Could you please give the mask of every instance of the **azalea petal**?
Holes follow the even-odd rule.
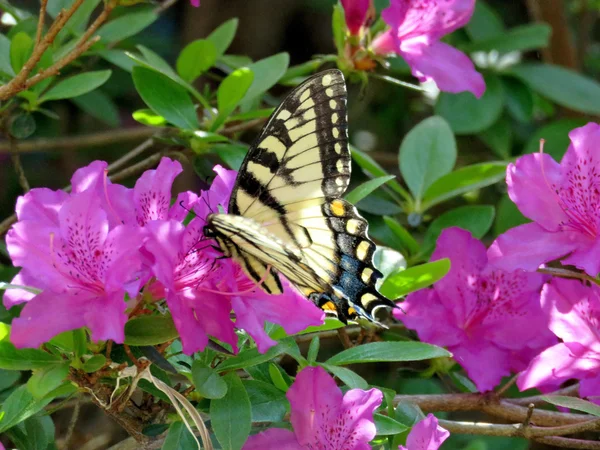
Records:
[[[598,237],[592,238],[582,235],[579,241],[579,244],[575,250],[566,258],[562,260],[563,265],[573,265],[580,269],[585,271],[590,276],[595,277],[600,273],[600,258],[597,257],[600,252],[600,240]]]
[[[594,353],[590,353],[589,358],[584,354],[574,355],[571,351],[568,346],[563,343],[560,343],[545,350],[541,354],[534,358],[528,368],[520,374],[517,380],[517,384],[520,390],[543,386],[558,386],[563,382],[571,378],[582,379],[592,372],[597,373],[600,369],[600,361],[593,359]]]
[[[217,164],[213,169],[217,174],[208,191],[203,191],[198,200],[194,205],[194,210],[199,218],[204,218],[210,213],[215,213],[219,212],[219,205],[227,213],[229,200],[237,175],[237,171],[226,169]]]
[[[140,270],[142,263],[142,259],[139,251],[142,246],[147,235],[142,228],[138,226],[126,225],[120,225],[110,231],[104,243],[104,247],[102,251],[102,268],[104,272],[103,282],[107,291],[120,289],[125,285],[131,283]],[[138,294],[135,292],[128,292],[132,297]]]
[[[496,267],[509,272],[519,269],[534,271],[543,263],[555,260],[569,253],[579,247],[581,240],[581,234],[574,232],[549,232],[536,223],[528,223],[513,228],[501,235],[492,243],[487,253],[490,264]]]
[[[421,341],[441,346],[458,345],[465,338],[464,331],[457,326],[458,322],[454,315],[453,309],[447,309],[440,300],[440,295],[437,290],[431,289],[425,289],[409,294],[404,302],[398,304],[401,309],[394,309],[392,312],[395,318],[403,323],[408,328],[416,331]],[[461,306],[457,305],[454,309],[458,309]]]
[[[242,450],[266,450],[270,449],[287,450],[302,450],[305,448],[298,443],[294,434],[292,431],[286,429],[274,428],[269,429],[254,435],[250,436],[242,448]]]
[[[49,226],[53,225],[58,226],[58,213],[60,209],[69,196],[66,192],[61,190],[55,191],[45,188],[35,188],[17,199],[16,212],[19,221],[30,220],[44,222]]]
[[[444,230],[440,235],[436,244],[436,248],[431,257],[432,261],[450,257],[451,265],[449,273],[435,284],[435,290],[440,293],[439,299],[453,315],[457,324],[464,324],[468,315],[478,306],[478,298],[476,281],[487,263],[487,258],[485,246],[467,231],[456,227],[452,227]]]
[[[335,426],[331,424],[327,427],[328,435],[328,441],[333,448],[346,448],[350,450],[358,450],[374,438],[376,434],[376,428],[373,419],[374,412],[381,404],[383,397],[382,391],[373,388],[367,391],[360,389],[352,389],[345,394],[342,401]]]
[[[175,290],[174,280],[175,276],[175,271],[181,256],[182,243],[184,235],[186,231],[185,227],[181,222],[173,220],[165,221],[158,220],[147,223],[145,227],[148,232],[148,238],[143,247],[153,256],[152,269],[153,274],[164,286],[173,291]]]
[[[482,341],[478,338],[465,342],[458,346],[448,348],[453,354],[455,359],[466,371],[469,377],[474,383],[480,392],[484,392],[492,390],[501,380],[505,376],[510,375],[510,352],[503,350],[488,342]]]
[[[105,172],[109,165],[104,161],[95,160],[87,166],[81,168],[76,171],[71,178],[72,192],[77,193],[85,191],[90,189],[96,191],[101,190],[104,180]]]
[[[10,341],[18,348],[35,348],[48,341],[53,337],[62,332],[79,328],[86,325],[85,316],[87,305],[80,301],[62,293],[58,294],[51,291],[44,291],[36,296],[26,304],[18,318],[13,319],[11,326],[11,332]]]
[[[543,287],[541,299],[544,310],[550,317],[549,327],[557,336],[567,342],[577,342],[590,347],[598,343],[598,331],[595,319],[600,312],[600,298],[598,288],[594,288],[583,285],[579,280],[571,280],[555,278]]]
[[[357,35],[362,27],[365,23],[370,4],[370,0],[341,0],[345,15],[346,24],[351,34]]]
[[[174,180],[183,170],[181,164],[177,161],[164,157],[163,156],[156,170],[149,170],[145,171],[135,184],[133,196],[136,210],[136,217],[139,224],[142,225],[152,220],[162,220],[167,219],[170,207],[171,194],[171,190]]]
[[[597,371],[594,375],[587,378],[582,379],[580,382],[579,395],[582,397],[589,397],[589,400],[597,404],[600,404],[600,373]]]
[[[568,217],[560,205],[560,201],[555,191],[556,187],[561,185],[562,180],[560,165],[548,154],[535,153],[523,156],[517,159],[516,163],[508,165],[506,180],[508,187],[508,194],[511,199],[525,216],[536,222],[549,231],[559,231],[561,223],[568,221]]]
[[[434,42],[428,45],[418,41],[409,43],[402,43],[399,54],[404,58],[412,70],[412,74],[421,81],[433,80],[440,90],[453,93],[468,91],[474,94],[479,99],[485,91],[485,82],[482,75],[476,71],[474,65],[467,55],[447,44],[440,42]]]
[[[432,414],[428,414],[426,418],[414,425],[407,438],[407,445],[409,450],[437,450],[445,440],[449,437],[450,433],[446,430],[439,426],[437,418]],[[406,449],[406,447],[401,446],[398,448]]]
[[[89,300],[84,316],[85,321],[91,332],[91,337],[93,341],[108,340],[112,340],[117,343],[123,343],[125,338],[124,327],[127,320],[127,315],[125,314],[126,306],[124,299],[125,294],[124,290],[119,290],[101,297],[97,297]]]
[[[343,398],[342,393],[331,376],[323,368],[309,366],[301,370],[286,395],[291,405],[291,420],[298,443],[304,446],[317,442],[325,442],[321,437],[322,431],[335,422]]]
[[[37,294],[31,292],[23,289],[8,289],[4,292],[3,303],[6,308],[10,308],[15,305],[29,301],[34,298]],[[40,280],[29,273],[26,269],[22,269],[10,282],[11,285],[24,286],[40,289],[43,290],[43,285],[40,284]]]
[[[186,218],[190,211],[193,205],[198,199],[198,195],[190,191],[186,191],[178,194],[175,202],[169,211],[168,218],[173,220],[182,221]]]
[[[208,336],[206,331],[195,315],[194,311],[181,296],[174,292],[169,292],[167,298],[167,302],[176,328],[179,334],[182,344],[183,353],[190,355],[198,351],[202,351],[208,343]]]
[[[232,297],[232,305],[236,315],[236,326],[247,331],[256,342],[259,352],[264,353],[271,347],[278,343],[270,338],[265,331],[264,326],[267,321],[276,324],[281,325],[288,334],[293,334],[303,330],[310,326],[317,326],[323,324],[324,318],[324,312],[298,293],[289,283],[284,283],[284,292],[280,295],[269,295],[257,288],[256,292],[250,295]],[[289,313],[294,310],[294,314]]]

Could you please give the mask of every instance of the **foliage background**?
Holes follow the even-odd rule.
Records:
[[[436,113],[446,118],[456,135],[458,152],[455,168],[488,161],[510,161],[522,153],[537,151],[540,136],[547,140],[546,151],[558,159],[567,147],[567,132],[600,116],[600,85],[592,81],[600,76],[600,2],[588,0],[478,0],[477,12],[468,27],[453,34],[450,39],[456,46],[481,52],[477,60],[493,65],[484,70],[489,93],[477,105],[462,97],[443,94],[438,98],[427,98],[419,93],[371,77],[365,87],[351,77],[349,85],[349,122],[351,143],[402,180],[398,162],[399,149],[408,132],[418,123]],[[152,49],[173,65],[185,44],[206,36],[226,20],[239,17],[239,28],[227,54],[247,56],[255,61],[281,52],[288,52],[290,65],[302,64],[316,54],[336,54],[331,26],[332,0],[285,0],[274,6],[271,0],[204,0],[198,10],[183,1],[175,2],[146,28],[115,43],[115,48],[135,51],[137,44]],[[29,150],[21,153],[23,167],[31,186],[63,187],[74,170],[96,159],[114,161],[155,132],[132,119],[132,112],[146,107],[135,88],[130,73],[99,57],[92,61],[94,70],[112,69],[109,81],[86,97],[47,103],[52,116],[36,112],[27,117],[35,123],[35,131],[17,144]],[[403,252],[413,244],[399,231],[387,226],[380,211],[393,216],[420,242],[434,243],[433,220],[459,207],[463,207],[436,224],[438,228],[465,220],[476,234],[489,242],[502,231],[525,221],[506,196],[502,182],[445,201],[426,211],[402,211],[383,190],[359,206],[371,222],[372,235],[388,246]],[[449,392],[457,389],[456,379],[445,377],[422,377],[419,364],[379,363],[371,366],[361,365],[354,369],[373,384],[392,388],[401,394]],[[85,404],[73,435],[71,448],[102,449],[120,441],[126,435],[91,404]],[[14,210],[14,200],[23,192],[10,159],[11,142],[0,140],[0,217],[9,217]],[[221,159],[212,151],[197,157],[189,152],[181,152],[191,164],[184,164],[185,173],[177,179],[175,191],[204,189],[212,165]],[[542,444],[533,444],[517,439],[453,435],[443,448],[478,450],[542,448]],[[571,69],[568,73],[545,65],[537,72],[528,71],[519,63],[507,68],[498,66],[498,54],[502,64],[518,56],[524,62],[541,62]],[[68,406],[52,415],[58,437],[65,435],[72,412]],[[333,355],[342,348],[335,334],[321,338],[322,357]],[[266,105],[275,106],[290,87],[277,85],[263,98]],[[0,256],[0,280],[9,281],[15,272],[4,252]],[[410,81],[407,67],[398,59],[385,74]],[[202,92],[217,85],[218,79],[209,74],[194,84]],[[424,262],[430,249],[427,245],[409,255],[409,262]],[[26,0],[13,5],[37,15],[38,3]],[[249,144],[260,124],[236,137]],[[452,417],[466,420],[483,419],[481,413],[463,413]],[[353,185],[368,180],[356,165]],[[0,390],[10,384],[7,371],[0,372]],[[10,38],[16,27],[3,25],[2,32]],[[128,7],[115,10],[115,17],[130,12]],[[102,108],[90,109],[89,105],[100,98]],[[102,138],[113,135],[114,142],[105,144]],[[77,73],[81,66],[70,67],[66,73]],[[31,27],[31,21],[22,21],[17,27]],[[9,6],[0,0],[0,10],[9,11]],[[0,317],[9,317],[10,313],[0,308]],[[379,10],[387,3],[383,0],[375,2]],[[403,339],[392,330],[387,337]],[[135,176],[122,181],[131,186]],[[131,6],[141,11],[146,5]],[[542,21],[548,25],[531,25]]]

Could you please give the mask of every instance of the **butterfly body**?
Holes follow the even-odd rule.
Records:
[[[231,197],[227,214],[212,214],[207,217],[205,233],[216,240],[224,255],[233,258],[256,283],[269,294],[282,293],[280,273],[308,298],[324,309],[334,311],[342,321],[359,317],[374,321],[372,313],[379,306],[395,305],[376,291],[375,282],[383,275],[373,266],[372,259],[375,245],[367,236],[368,224],[358,213],[355,207],[341,198],[350,180],[350,156],[347,141],[346,102],[345,82],[340,71],[329,70],[312,77],[293,91],[276,110],[250,150],[240,169]]]

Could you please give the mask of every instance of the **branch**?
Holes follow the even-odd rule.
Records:
[[[572,271],[567,269],[546,267],[548,268],[538,268],[537,272],[554,276],[565,278],[581,279],[582,280],[589,281],[596,284],[600,284],[600,280],[599,280],[584,273]]]
[[[162,130],[143,126],[139,127],[106,131],[75,136],[55,138],[41,138],[23,141],[16,143],[14,150],[18,153],[24,153],[39,152],[51,150],[66,151],[72,151],[87,147],[102,146],[131,141],[138,141],[142,139],[147,139]],[[0,154],[11,152],[10,142],[6,141],[0,141]]]
[[[544,395],[538,395],[534,396],[519,398],[507,398],[506,400],[513,404],[522,405],[528,405],[532,403],[537,406],[543,403],[547,403],[544,399]],[[578,397],[579,385],[578,383],[571,386],[558,390],[546,395],[554,395],[567,396]]]
[[[416,404],[425,412],[481,411],[495,417],[519,423],[523,423],[526,419],[528,414],[528,408],[512,403],[507,400],[502,400],[492,395],[478,394],[450,394],[428,395],[397,395],[394,400],[395,405],[401,402]],[[590,415],[542,410],[535,410],[531,416],[531,422],[539,426],[560,426],[590,421]]]
[[[585,440],[575,439],[560,437],[547,437],[543,438],[535,439],[535,441],[541,443],[557,447],[567,448],[572,450],[579,449],[596,450],[600,450],[600,442],[596,441],[589,441]]]
[[[43,30],[44,26],[45,18],[47,3],[48,0],[41,0],[41,4],[36,33],[35,46],[37,46],[40,44]]]

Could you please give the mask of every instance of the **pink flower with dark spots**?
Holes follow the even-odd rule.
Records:
[[[362,28],[365,24],[367,20],[369,8],[371,4],[371,0],[341,0],[345,15],[345,19],[348,29],[352,35],[359,35]]]
[[[432,414],[428,414],[428,416],[414,425],[409,434],[406,441],[407,447],[400,445],[398,450],[437,450],[448,437],[451,434],[446,430],[439,426],[437,418]]]
[[[101,207],[102,201],[92,189],[70,195],[66,200],[62,193],[51,194],[49,190],[32,190],[18,201],[19,220],[7,234],[7,248],[14,265],[22,267],[21,280],[27,283],[34,279],[33,285],[43,291],[35,296],[5,297],[5,305],[10,306],[17,302],[27,301],[20,317],[12,321],[11,340],[16,347],[36,347],[61,332],[86,326],[90,328],[93,341],[111,339],[119,343],[123,342],[126,304],[124,299],[126,291],[131,295],[137,295],[135,275],[141,265],[138,250],[143,245],[143,234],[139,228],[127,225],[120,225],[110,228],[107,212]],[[44,198],[51,200],[47,206],[43,206],[39,201]]]
[[[288,450],[318,449],[325,450],[367,450],[371,448],[368,443],[376,436],[376,429],[373,419],[373,413],[381,405],[383,394],[375,388],[369,390],[353,389],[343,394],[331,376],[322,367],[306,367],[300,371],[286,395],[291,405],[291,421],[294,431],[273,428],[250,437],[244,446],[243,450],[283,449]]]
[[[197,195],[190,192],[181,192],[171,207],[171,191],[174,179],[184,170],[179,162],[163,157],[156,170],[146,170],[137,181],[133,190],[133,198],[137,223],[142,226],[153,220],[164,220],[173,219],[181,221],[185,218],[192,205],[197,199]]]
[[[464,230],[454,227],[444,230],[438,239],[432,261],[448,257],[451,261],[451,271],[431,288],[418,291],[409,295],[401,304],[402,310],[393,311],[394,316],[409,328],[416,330],[422,341],[445,347],[452,352],[458,363],[462,365],[479,390],[483,392],[493,389],[504,375],[523,370],[535,355],[557,341],[548,329],[546,316],[542,312],[540,304],[540,291],[545,279],[542,274],[519,271],[507,272],[489,267],[484,245]]]
[[[475,6],[475,0],[391,0],[390,6],[382,12],[382,18],[392,28],[375,38],[371,48],[377,53],[384,54],[395,53],[403,57],[411,68],[413,75],[421,81],[434,80],[440,90],[453,93],[468,91],[473,93],[478,98],[482,96],[485,90],[484,78],[476,71],[472,62],[466,55],[453,47],[440,41],[442,37],[467,24],[471,17]]]
[[[226,211],[237,173],[216,165],[215,170],[217,175],[208,191],[203,192],[193,207],[196,217],[185,227],[175,220],[149,222],[146,226],[150,236],[144,247],[153,257],[152,273],[161,284],[175,324],[182,340],[183,351],[188,354],[204,349],[208,342],[209,335],[229,344],[237,352],[237,338],[235,328],[245,329],[255,341],[260,352],[264,352],[277,343],[264,332],[265,321],[279,324],[289,333],[295,333],[313,325],[322,325],[325,313],[299,294],[283,279],[284,293],[280,295],[268,295],[255,285],[231,259],[220,259],[221,253],[215,249],[216,243],[203,237],[203,228],[208,214],[219,210],[219,206]],[[236,315],[236,323],[232,321],[230,315],[232,309]],[[288,311],[296,311],[293,316]]]
[[[559,165],[548,155],[539,153],[523,156],[507,167],[508,194],[521,212],[534,222],[518,226],[499,236],[489,249],[488,255],[492,264],[505,270],[521,269],[534,271],[543,263],[561,258],[564,265],[573,265],[594,277],[600,272],[600,259],[598,255],[600,248],[600,153],[600,124],[590,123],[569,133],[572,142]]]
[[[517,383],[521,390],[537,387],[545,391],[558,388],[564,381],[571,379],[580,379],[579,394],[583,397],[589,397],[591,401],[600,402],[600,287],[594,284],[586,286],[579,281],[554,278],[551,282],[545,285],[541,296],[543,309],[550,319],[549,327],[562,342],[547,349],[533,359],[527,369],[520,374]]]

